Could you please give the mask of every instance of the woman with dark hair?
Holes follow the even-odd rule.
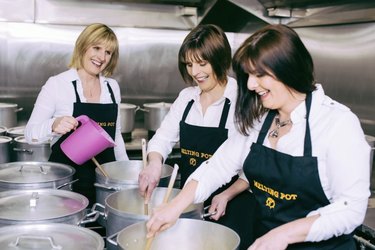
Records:
[[[254,229],[256,240],[248,249],[356,249],[351,235],[357,226],[361,224],[364,218],[370,193],[369,188],[369,168],[370,148],[366,141],[359,120],[348,108],[325,95],[321,85],[314,82],[313,60],[296,32],[285,25],[269,25],[250,36],[235,53],[233,63],[239,88],[235,114],[241,133],[230,138],[216,151],[214,155],[191,175],[181,193],[165,206],[157,208],[147,224],[149,237],[173,224],[186,206],[193,202],[204,200],[215,188],[229,181],[232,176],[242,169],[255,196],[259,221]],[[350,130],[350,136],[345,136]]]
[[[151,196],[152,192],[157,185],[160,179],[162,165],[175,144],[179,141],[181,150],[181,163],[179,167],[181,176],[181,188],[186,180],[203,161],[207,160],[226,139],[237,133],[234,123],[234,114],[237,92],[237,85],[235,80],[227,75],[231,65],[231,49],[225,33],[218,27],[214,25],[200,25],[193,29],[185,38],[178,53],[178,66],[183,79],[187,84],[191,85],[180,92],[158,130],[149,142],[147,150],[148,166],[139,174],[139,187],[141,195],[145,196],[146,204]],[[250,244],[252,232],[252,223],[243,224],[243,216],[252,212],[253,202],[252,195],[248,190],[248,185],[240,191],[230,190],[225,193],[230,193],[230,198],[218,197],[222,202],[218,212],[221,217],[217,216],[211,219],[236,230],[243,240],[243,244]],[[229,187],[239,176],[235,175],[227,185],[221,188],[217,187],[211,197],[206,197],[205,205],[209,205],[212,197]]]
[[[81,165],[77,165],[66,156],[60,148],[60,144],[65,140],[78,125],[77,116],[86,115],[100,124],[116,143],[116,147],[107,149],[95,157],[101,164],[107,162],[118,160],[128,160],[123,139],[121,133],[118,103],[121,102],[120,88],[116,80],[110,78],[117,65],[119,56],[119,44],[114,31],[104,24],[95,23],[86,27],[77,38],[72,57],[69,65],[70,69],[55,76],[50,77],[39,94],[32,113],[25,130],[25,137],[29,143],[39,143],[45,141],[51,141],[52,151],[49,161],[67,164],[74,167],[76,171],[74,178],[80,180],[73,184],[73,191],[80,193],[87,197],[91,205],[95,203],[96,196],[94,184],[95,180],[95,165],[91,160]]]

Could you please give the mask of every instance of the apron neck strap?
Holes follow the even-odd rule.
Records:
[[[81,103],[81,102],[77,89],[77,81],[75,80],[73,81],[72,82],[72,83],[74,87],[76,97],[76,101],[77,103]]]
[[[230,107],[231,103],[229,99],[227,98],[226,98],[222,113],[221,119],[220,121],[219,128],[220,128],[224,129],[225,127],[225,126],[229,112]]]

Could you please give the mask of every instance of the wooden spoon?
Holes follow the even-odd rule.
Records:
[[[179,168],[177,164],[175,164],[174,167],[171,177],[171,178],[168,185],[166,193],[163,200],[163,203],[168,203],[168,200],[175,182],[178,170],[178,168]],[[150,250],[154,237],[151,237],[147,239],[145,249],[143,250]]]
[[[99,163],[95,158],[94,156],[92,159],[92,160],[101,172],[102,172],[104,176],[108,178],[109,176],[107,173],[102,167]]]
[[[143,169],[147,166],[147,160],[146,145],[146,141],[143,137],[141,140],[142,153]],[[144,208],[144,214],[147,215],[148,215],[148,203],[145,199]]]

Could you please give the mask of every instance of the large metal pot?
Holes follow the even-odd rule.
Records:
[[[12,144],[12,148],[11,150],[13,155],[12,158],[13,161],[48,161],[49,157],[50,157],[51,151],[50,143],[48,142],[41,143],[35,144],[29,144],[26,140],[24,136],[20,136],[15,138],[13,143]]]
[[[96,188],[96,201],[104,206],[105,204],[105,199],[111,194],[118,191],[130,188],[134,188],[138,187],[138,177],[143,167],[143,162],[139,160],[131,160],[127,161],[116,161],[103,164],[102,163],[102,167],[108,175],[106,178],[98,168],[95,170],[96,174],[96,183],[94,184]],[[170,165],[164,164],[162,168],[161,178],[158,186],[166,187],[168,185],[173,169]]]
[[[144,209],[144,198],[140,196],[138,188],[132,188],[116,192],[108,196],[105,201],[105,214],[107,222],[106,232],[107,236],[115,234],[124,228],[132,224],[149,219],[149,215],[146,215]],[[192,204],[184,210],[180,217],[182,218],[203,219],[203,203],[198,203],[196,204]],[[161,187],[157,187],[153,192],[149,205],[148,211],[152,211],[152,208],[161,204],[162,204],[167,188]],[[172,189],[170,199],[173,199],[180,191],[180,189]]]
[[[51,224],[15,225],[7,226],[0,228],[0,249],[5,250],[12,250],[51,249],[69,249],[92,250],[104,250],[104,240],[99,234],[86,228],[73,225],[53,223]]]
[[[47,188],[52,189],[58,189],[71,190],[71,185],[75,169],[68,165],[51,162],[29,162],[25,161],[23,162],[15,162],[0,164],[0,191],[32,189],[43,189]]]
[[[12,139],[11,137],[4,136],[0,136],[0,163],[5,163],[10,161],[10,150]]]
[[[189,219],[178,219],[175,225],[157,235],[152,242],[150,250],[172,250],[176,249],[183,250],[206,250],[210,249],[231,250],[239,249],[240,238],[236,232],[229,228],[219,224],[211,222]],[[144,250],[147,243],[146,236],[147,233],[145,220],[132,225],[120,231],[117,236],[117,242],[120,249],[125,250]]]
[[[52,189],[35,189],[33,190],[16,190],[0,192],[0,227],[10,225],[46,223],[60,223],[78,225],[88,223],[96,220],[97,216],[93,219],[83,221],[86,216],[86,208],[88,204],[88,199],[82,195],[71,191]]]
[[[18,112],[24,109],[22,108],[18,108],[18,106],[17,104],[9,103],[0,103],[0,125],[3,126],[10,128],[8,127],[13,127],[17,125],[17,112]]]
[[[135,115],[137,110],[139,110],[139,107],[133,104],[125,103],[121,103],[120,106],[120,111],[121,117],[120,121],[121,127],[121,133],[128,133],[133,131],[135,124]]]
[[[144,108],[140,110],[144,111],[144,121],[145,129],[149,130],[150,131],[156,131],[160,126],[164,118],[167,114],[172,104],[170,103],[161,102],[157,103],[149,103],[143,104]]]

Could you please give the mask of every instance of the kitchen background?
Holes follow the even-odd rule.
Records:
[[[284,0],[280,1],[264,0],[136,0],[105,1],[35,0],[0,0],[0,102],[15,103],[24,109],[17,114],[19,125],[26,124],[38,93],[48,77],[66,70],[76,38],[86,25],[95,22],[102,22],[112,27],[118,36],[120,44],[120,62],[114,77],[120,83],[123,102],[141,105],[145,103],[161,101],[172,102],[180,90],[185,87],[177,67],[177,55],[180,44],[191,28],[202,23],[213,23],[219,25],[226,31],[234,52],[241,42],[251,33],[268,23],[285,23],[295,28],[302,38],[314,58],[316,70],[316,79],[323,84],[328,95],[350,107],[360,118],[366,134],[375,135],[375,1],[352,0],[327,1],[317,0]],[[143,112],[137,112],[136,127],[142,127]]]

